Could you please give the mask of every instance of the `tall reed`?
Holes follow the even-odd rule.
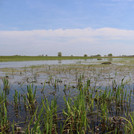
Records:
[[[10,88],[9,83],[9,82],[8,78],[4,77],[2,80],[3,84],[3,88],[4,90],[8,90]]]

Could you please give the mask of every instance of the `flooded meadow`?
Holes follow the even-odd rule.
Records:
[[[133,134],[134,132],[134,70],[134,63],[132,59],[109,58],[105,59],[71,60],[40,61],[14,62],[0,62],[0,129],[0,133],[5,134],[67,134],[101,134],[105,133],[120,134]],[[107,64],[101,64],[103,63],[109,63]]]

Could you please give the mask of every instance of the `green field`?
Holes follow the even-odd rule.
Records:
[[[127,58],[132,59],[134,59],[133,57],[90,57],[78,56],[60,56],[62,57],[54,56],[0,56],[0,62],[16,61],[32,61],[47,60],[67,60],[82,59],[94,59],[95,58],[95,59],[99,58],[97,59],[102,58],[116,58],[129,59]]]
[[[60,57],[56,56],[0,56],[0,62],[11,61],[30,61],[45,60],[66,60],[81,59],[90,59],[93,57],[89,57],[77,56],[64,56]]]

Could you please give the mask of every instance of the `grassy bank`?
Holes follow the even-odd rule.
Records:
[[[60,57],[56,56],[18,56],[14,55],[16,56],[0,56],[0,62],[16,61],[32,61],[47,60],[67,60],[82,59],[94,59],[109,58],[114,58],[129,59],[134,59],[134,57],[92,57],[88,56],[90,57],[78,56],[64,56]]]
[[[89,57],[77,56],[64,56],[60,57],[56,56],[0,56],[0,62],[13,61],[31,61],[46,60],[66,60],[81,59],[90,59],[93,57]]]

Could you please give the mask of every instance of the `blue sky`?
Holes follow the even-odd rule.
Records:
[[[133,37],[134,27],[134,0],[0,0],[0,51],[1,55],[11,55],[15,54],[28,55],[37,55],[41,54],[56,55],[58,51],[62,51],[64,55],[72,55],[70,54],[79,55],[83,55],[86,53],[89,55],[96,54],[100,53],[100,54],[104,55],[110,52],[116,55],[127,54],[133,54],[132,50],[134,50],[134,41]],[[32,49],[32,53],[29,53],[28,49]]]

